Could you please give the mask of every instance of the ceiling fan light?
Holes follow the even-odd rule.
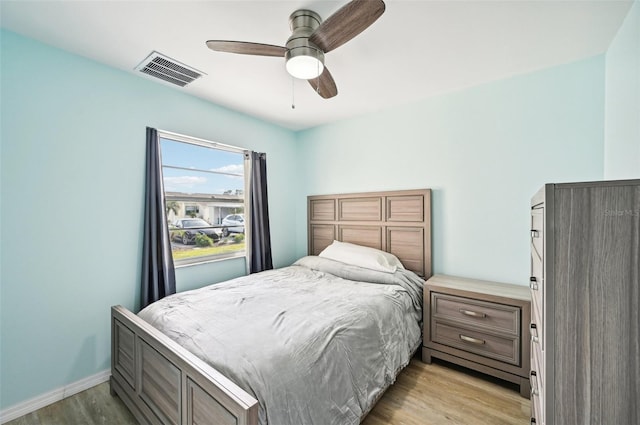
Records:
[[[324,69],[324,56],[322,52],[313,47],[307,45],[305,40],[300,40],[306,44],[300,46],[291,47],[289,42],[288,45],[289,49],[286,53],[286,66],[287,72],[295,78],[307,80],[316,78],[321,75]],[[296,43],[298,40],[294,40]]]
[[[286,68],[289,74],[296,78],[306,80],[313,79],[321,75],[324,69],[322,62],[315,57],[311,56],[301,55],[289,59],[286,64]]]

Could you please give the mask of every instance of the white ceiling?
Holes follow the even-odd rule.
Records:
[[[293,80],[285,71],[284,59],[228,54],[210,51],[204,43],[209,39],[229,39],[283,45],[289,36],[288,17],[295,9],[306,8],[316,11],[325,19],[348,1],[309,0],[287,1],[50,1],[0,1],[0,19],[3,28],[146,78],[133,69],[154,50],[208,74],[187,87],[175,89],[295,130],[307,128],[472,86],[577,60],[605,52],[633,2],[616,0],[594,1],[579,0],[431,1],[386,0],[386,11],[378,21],[350,42],[327,54],[326,63],[338,85],[339,96],[328,100],[321,99],[304,80]],[[295,95],[296,109],[290,108]]]

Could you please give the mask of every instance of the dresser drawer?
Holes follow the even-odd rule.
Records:
[[[532,306],[532,320],[529,327],[529,332],[528,339],[531,347],[530,351],[531,359],[533,359],[536,352],[538,353],[538,358],[543,359],[542,355],[543,345],[544,331],[544,327],[538,322],[541,322],[541,318],[536,314],[533,304]],[[533,367],[533,360],[531,363],[531,367]]]
[[[539,208],[532,210],[531,223],[531,269],[529,285],[531,289],[531,295],[532,301],[531,305],[532,313],[532,322],[536,324],[540,346],[544,346],[544,297],[545,287],[543,277],[544,277],[543,248],[543,209]]]
[[[531,368],[533,368],[536,363],[539,368],[538,370],[544,370],[544,363],[543,351],[542,353],[543,348],[541,344],[541,340],[539,336],[536,339],[535,334],[540,335],[540,330],[537,326],[535,329],[530,329],[531,335],[530,341],[531,347]]]
[[[544,315],[543,286],[540,282],[536,290],[531,289],[531,323],[535,325],[535,329],[536,335],[538,339],[538,344],[542,347],[544,347],[545,336],[544,333]]]
[[[531,420],[531,424],[540,425],[545,424],[544,412],[542,404],[543,399],[538,395],[534,395],[532,392],[531,399],[531,411],[532,415]]]
[[[530,379],[531,389],[539,392],[543,391],[545,387],[544,364],[544,359],[541,351],[539,346],[532,345],[531,350],[531,371],[535,373],[535,379]]]
[[[542,308],[542,301],[536,299],[535,294],[532,294],[531,313],[531,320],[530,324],[535,324],[535,333],[538,339],[541,346],[544,339],[544,322]]]
[[[520,354],[519,337],[515,336],[511,337],[494,335],[476,330],[441,322],[436,320],[432,322],[432,326],[431,333],[433,341],[442,344],[457,348],[489,358],[495,359],[509,364],[520,365]]]
[[[433,292],[431,301],[432,315],[436,319],[452,320],[458,322],[464,322],[468,323],[475,328],[509,333],[515,335],[518,333],[520,326],[520,309],[517,307],[488,302],[481,301]]]
[[[531,391],[532,413],[533,416],[536,420],[535,424],[544,424],[544,418],[545,387],[544,358],[540,345],[532,343],[531,348],[531,364],[530,381]]]
[[[532,253],[536,253],[539,258],[543,259],[544,233],[544,208],[538,208],[531,211],[531,235]]]

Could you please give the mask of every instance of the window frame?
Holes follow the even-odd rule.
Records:
[[[165,165],[163,159],[163,154],[161,144],[162,139],[168,140],[174,142],[183,143],[202,147],[212,149],[241,154],[244,161],[243,165],[244,179],[242,199],[243,213],[245,216],[245,250],[226,254],[213,255],[181,259],[176,260],[173,256],[173,248],[171,253],[175,269],[239,258],[245,258],[245,264],[248,264],[250,232],[250,228],[246,219],[246,214],[249,208],[249,177],[250,173],[248,159],[250,151],[246,149],[203,139],[162,130],[157,130],[158,137],[160,158],[160,164],[162,171],[162,189],[166,209],[166,191],[164,185],[164,171]],[[167,221],[168,234],[170,234],[169,222]],[[180,168],[168,165],[167,168]],[[185,215],[187,206],[185,202]]]

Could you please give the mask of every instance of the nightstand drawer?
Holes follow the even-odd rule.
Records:
[[[437,321],[433,321],[431,330],[432,340],[435,342],[457,348],[486,357],[495,359],[509,364],[520,365],[520,353],[519,336],[516,335],[512,337],[504,336],[499,336],[450,324]]]
[[[457,322],[466,322],[470,324],[475,328],[479,328],[501,332],[506,332],[515,335],[519,332],[520,326],[520,309],[517,307],[481,301],[433,292],[431,302],[432,313],[434,318],[438,319],[453,320]]]

